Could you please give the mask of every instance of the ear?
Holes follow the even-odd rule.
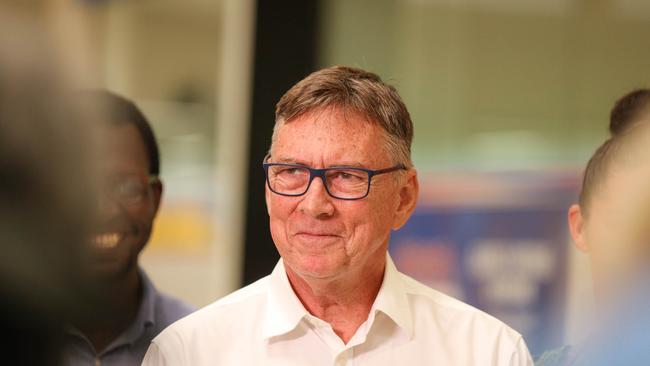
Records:
[[[405,173],[406,175],[402,180],[399,189],[399,201],[397,209],[394,215],[392,229],[397,230],[403,226],[409,219],[416,205],[419,194],[419,184],[417,176],[417,172],[413,167]]]
[[[153,216],[154,214],[154,218],[158,212],[160,206],[163,189],[163,185],[162,180],[158,179],[151,183],[153,203],[154,207]]]
[[[568,221],[570,232],[576,247],[580,250],[586,253],[590,251],[585,237],[585,218],[582,211],[581,207],[577,204],[572,204],[568,211]]]

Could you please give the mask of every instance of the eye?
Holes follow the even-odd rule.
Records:
[[[366,178],[365,174],[362,172],[354,170],[336,170],[331,172],[330,178],[348,182],[356,182],[365,180]]]
[[[303,177],[308,176],[309,172],[305,169],[301,167],[293,166],[274,166],[272,172],[272,177],[279,179],[296,179],[298,178],[303,179]]]
[[[284,167],[277,170],[276,169],[276,174],[279,175],[297,175],[303,173],[303,169],[295,167]]]
[[[344,179],[347,180],[355,178],[359,178],[358,177],[350,173],[344,172],[339,172],[338,174],[338,178]]]
[[[302,169],[296,168],[288,168],[284,170],[283,169],[283,173],[293,175],[300,173]]]

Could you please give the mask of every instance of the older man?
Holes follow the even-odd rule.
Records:
[[[266,198],[273,240],[282,258],[271,275],[226,297],[173,325],[155,338],[145,358],[144,365],[425,365],[528,365],[532,363],[522,337],[499,321],[467,305],[433,290],[398,272],[387,253],[391,230],[397,230],[407,221],[415,206],[418,195],[418,179],[410,158],[410,148],[413,132],[409,113],[395,89],[385,83],[375,74],[348,67],[333,67],[313,73],[290,89],[277,104],[275,127],[269,154],[263,164],[267,179]]]

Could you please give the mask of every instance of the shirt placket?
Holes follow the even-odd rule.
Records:
[[[371,324],[374,319],[374,313],[368,321],[363,323],[351,340],[350,340],[346,346],[336,334],[328,323],[316,318],[311,319],[314,331],[318,336],[328,347],[332,353],[332,365],[337,366],[353,366],[355,363],[355,348],[366,341],[366,334],[370,323]]]
[[[336,366],[350,366],[354,365],[354,346],[347,348],[342,351],[338,353],[334,359],[334,361],[333,365]]]

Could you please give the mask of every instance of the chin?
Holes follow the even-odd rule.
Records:
[[[122,277],[127,271],[126,268],[127,266],[122,263],[114,263],[116,262],[109,263],[105,262],[103,263],[96,263],[91,270],[93,275],[96,280],[102,281],[112,281]]]
[[[137,262],[130,255],[129,257],[107,258],[102,258],[101,260],[97,260],[93,262],[90,269],[94,275],[101,279],[107,280],[121,278],[133,271],[136,266],[137,268]]]
[[[331,258],[311,257],[313,258],[305,258],[294,261],[291,266],[294,271],[295,272],[302,277],[307,277],[319,279],[324,279],[336,277],[343,271],[343,264]]]

